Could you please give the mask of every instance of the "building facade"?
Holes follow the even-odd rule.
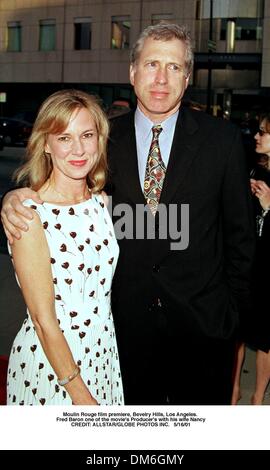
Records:
[[[163,0],[0,0],[0,113],[10,115],[22,111],[35,111],[40,102],[50,93],[62,87],[77,87],[99,95],[107,106],[117,98],[134,99],[128,76],[130,49],[143,27],[163,20],[187,25],[194,40],[195,66],[187,97],[203,104],[214,114],[227,108],[228,112],[259,106],[270,96],[270,49],[268,37],[270,32],[270,0]]]

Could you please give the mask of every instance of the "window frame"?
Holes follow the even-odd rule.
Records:
[[[78,18],[74,18],[74,42],[73,46],[75,51],[82,50],[91,50],[92,48],[92,17],[76,17]],[[83,25],[87,25],[88,27],[88,32],[85,27],[86,26],[81,26]],[[85,43],[85,47],[84,45],[83,43]]]
[[[7,24],[7,49],[6,47],[7,52],[21,52],[22,50],[22,26],[21,21],[8,21]]]
[[[111,16],[111,49],[114,50],[125,50],[130,49],[130,43],[131,21],[131,16],[129,15],[118,15],[114,16]],[[116,28],[120,29],[117,33],[119,36],[119,38],[115,38],[116,34],[115,30],[116,32]],[[121,41],[121,47],[117,47],[117,41],[119,45]],[[123,31],[123,27],[127,28],[126,31]],[[124,34],[127,33],[127,36]]]
[[[56,51],[56,20],[54,19],[41,19],[43,20],[39,20],[39,51],[44,52]],[[47,47],[42,47],[42,41],[46,46],[46,40],[49,45],[51,40],[51,46]],[[45,31],[53,31],[53,35],[47,35]],[[50,41],[47,40],[49,39]]]

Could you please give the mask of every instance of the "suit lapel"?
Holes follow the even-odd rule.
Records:
[[[118,152],[117,159],[119,159],[119,168],[121,168],[121,181],[125,188],[127,194],[129,195],[133,202],[141,204],[145,204],[145,200],[140,184],[138,167],[137,152],[135,132],[134,119],[134,113],[129,113],[127,117],[121,138],[121,144],[119,147]]]
[[[171,200],[178,187],[185,184],[186,177],[195,157],[198,155],[200,146],[199,139],[194,140],[194,135],[198,130],[198,125],[189,110],[181,106],[175,129],[175,132],[173,141],[168,165],[161,195],[160,203],[168,204]]]
[[[168,204],[171,200],[178,187],[185,184],[186,176],[192,164],[194,159],[199,153],[200,140],[198,138],[194,139],[194,135],[198,130],[198,124],[188,109],[181,107],[177,121],[168,165],[161,195],[160,203]],[[134,203],[139,204],[146,204],[145,199],[140,184],[139,176],[134,121],[134,113],[129,113],[125,118],[125,120],[121,127],[121,133],[120,142],[115,142],[116,146],[116,156],[119,163],[118,168],[121,168],[121,182],[125,187],[125,191]]]

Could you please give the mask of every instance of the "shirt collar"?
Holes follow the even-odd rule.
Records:
[[[151,133],[152,127],[155,125],[159,124],[159,123],[153,123],[137,106],[135,113],[135,126],[137,131],[142,139],[147,139]],[[179,108],[175,113],[160,123],[160,126],[161,124],[164,134],[169,129],[170,129],[174,128],[179,112]]]

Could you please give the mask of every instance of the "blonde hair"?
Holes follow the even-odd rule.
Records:
[[[150,26],[143,30],[136,42],[133,46],[131,52],[130,57],[130,61],[131,65],[135,65],[139,58],[143,48],[146,39],[151,38],[155,40],[168,41],[174,39],[178,39],[184,43],[186,47],[185,68],[186,76],[189,76],[193,68],[194,58],[192,44],[190,34],[186,27],[182,25],[161,22],[157,24]]]
[[[107,154],[106,150],[109,131],[109,124],[106,116],[99,104],[97,98],[82,91],[70,89],[57,91],[46,99],[41,106],[34,124],[32,132],[26,150],[26,162],[15,172],[14,177],[17,184],[23,184],[30,187],[35,190],[38,191],[49,177],[52,171],[53,167],[50,154],[44,152],[45,146],[49,134],[61,134],[66,128],[75,109],[87,108],[96,126],[98,137],[98,157],[96,163],[87,176],[87,183],[94,193],[101,191],[105,184],[107,173]]]

